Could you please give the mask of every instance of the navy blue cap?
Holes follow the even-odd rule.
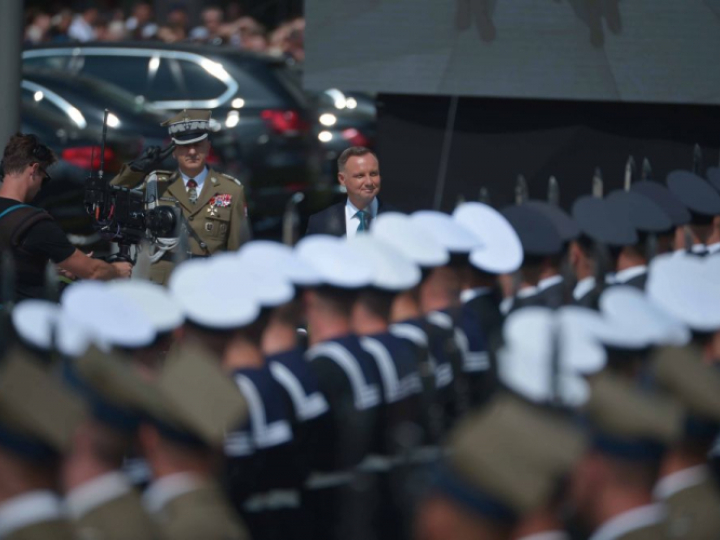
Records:
[[[649,180],[635,182],[631,186],[631,192],[639,193],[647,197],[660,206],[663,210],[670,218],[674,226],[680,226],[688,224],[691,219],[691,214],[684,204],[665,185]]]
[[[615,190],[606,197],[606,201],[611,205],[617,207],[619,211],[626,215],[637,231],[643,233],[661,233],[669,231],[673,228],[673,224],[669,216],[655,203],[650,199],[638,193],[621,190]]]
[[[525,255],[534,256],[549,256],[561,253],[563,245],[561,237],[552,221],[539,211],[523,204],[506,207],[501,212],[518,234]]]
[[[582,233],[597,242],[613,247],[619,247],[633,245],[638,243],[638,235],[629,218],[617,207],[605,200],[590,196],[583,196],[575,201],[572,208],[572,215],[578,224]]]
[[[634,439],[615,436],[601,431],[596,431],[593,436],[592,443],[593,448],[607,455],[627,460],[638,461],[659,461],[663,456],[667,448],[667,446],[655,440],[644,438],[638,438]]]
[[[720,168],[716,167],[709,167],[706,173],[708,180],[713,187],[720,192]]]
[[[689,171],[679,170],[670,173],[667,178],[667,184],[670,191],[679,198],[691,213],[691,221],[695,223],[707,223],[715,216],[720,214],[720,193],[712,187],[709,182],[697,175]]]
[[[0,425],[0,447],[24,458],[39,462],[45,462],[59,456],[60,452],[46,444],[32,437],[12,430],[1,424]]]
[[[569,214],[559,207],[544,201],[532,200],[523,204],[528,207],[538,211],[551,221],[555,227],[563,242],[568,242],[577,238],[580,234],[580,228],[573,218]]]

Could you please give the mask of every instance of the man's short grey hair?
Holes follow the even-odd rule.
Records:
[[[374,156],[377,160],[376,154],[368,148],[360,146],[355,146],[348,148],[342,152],[338,159],[338,171],[343,171],[348,161],[351,157],[359,157],[364,156],[369,154]]]

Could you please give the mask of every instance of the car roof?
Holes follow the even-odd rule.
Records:
[[[74,43],[44,44],[25,48],[24,52],[43,50],[60,50],[75,49],[79,51],[86,48],[123,49],[146,49],[162,51],[178,51],[194,53],[209,56],[233,57],[242,60],[281,65],[288,63],[284,58],[267,54],[245,51],[232,46],[222,45],[218,46],[190,43],[175,43],[171,44],[151,41],[127,41],[125,42],[94,42]]]

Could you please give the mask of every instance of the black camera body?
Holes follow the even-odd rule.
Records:
[[[144,240],[153,241],[161,237],[179,237],[182,217],[180,208],[171,206],[158,206],[150,209],[146,209],[146,196],[142,191],[119,186],[114,186],[97,174],[93,174],[86,181],[84,204],[87,212],[91,215],[94,227],[104,239],[119,243],[122,257],[127,258],[124,254],[129,254],[129,246],[139,244]]]

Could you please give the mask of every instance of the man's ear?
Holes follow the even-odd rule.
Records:
[[[338,181],[340,185],[344,187],[345,185],[345,176],[343,172],[339,172],[338,175]]]

